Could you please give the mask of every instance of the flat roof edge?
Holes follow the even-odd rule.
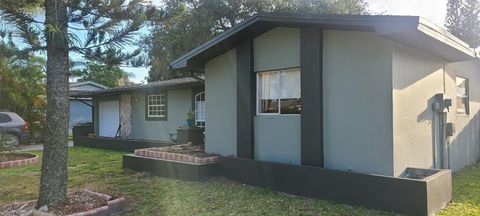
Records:
[[[253,23],[259,20],[260,15],[255,15],[251,17],[238,24],[230,29],[220,34],[204,43],[188,52],[183,55],[169,64],[170,68],[173,69],[178,69],[187,67],[187,60],[192,56],[194,56],[213,46],[217,43],[222,41],[227,38],[233,35],[239,31],[249,26],[250,24],[248,23]]]
[[[259,13],[249,18],[201,45],[191,50],[169,64],[169,69],[180,69],[189,67],[189,61],[220,43],[252,25],[257,22],[263,22],[275,24],[283,23],[303,25],[315,24],[320,25],[346,26],[350,25],[355,26],[370,26],[375,28],[375,26],[387,26],[386,30],[394,32],[395,26],[402,25],[405,27],[404,31],[413,30],[420,32],[472,58],[477,58],[475,49],[471,48],[467,43],[456,37],[441,27],[420,16],[406,16],[384,15],[351,15],[329,14],[316,15],[272,14],[265,14]]]
[[[204,85],[200,80],[195,80],[192,78],[191,80],[187,80],[180,82],[175,83],[155,84],[156,83],[150,84],[126,86],[125,86],[100,90],[85,92],[72,92],[69,97],[87,97],[98,96],[113,95],[117,95],[129,92],[147,91],[151,89],[164,89],[166,90],[182,88],[190,88]],[[184,79],[186,78],[181,78],[177,79],[171,79],[176,80]]]
[[[420,17],[418,26],[417,30],[435,39],[460,51],[473,58],[476,58],[477,56],[474,48],[472,48],[465,42],[452,34],[441,27],[433,23],[426,19]]]

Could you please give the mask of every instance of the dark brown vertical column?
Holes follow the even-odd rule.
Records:
[[[302,108],[301,113],[301,161],[302,165],[323,167],[324,165],[323,127],[323,84],[322,80],[323,60],[323,30],[316,28],[303,28],[301,31],[300,47],[301,45],[301,104]]]
[[[255,79],[255,75],[253,71],[253,40],[249,39],[240,44],[236,49],[237,55],[237,157],[246,158],[254,158],[254,133],[253,129],[254,125],[253,120],[255,113],[255,94],[256,90]]]

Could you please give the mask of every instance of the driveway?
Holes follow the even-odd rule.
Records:
[[[43,150],[43,145],[21,145],[17,148],[21,151],[25,151],[38,150]],[[73,141],[68,141],[68,147],[73,147]]]

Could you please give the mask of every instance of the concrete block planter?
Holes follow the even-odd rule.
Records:
[[[181,179],[191,181],[199,181],[207,179],[211,177],[215,177],[218,173],[218,166],[217,162],[212,162],[198,163],[183,161],[179,161],[182,157],[177,156],[172,158],[179,160],[162,159],[160,158],[140,156],[133,154],[128,154],[123,156],[123,167],[129,169],[137,171],[147,172],[158,176]],[[186,157],[182,158],[185,159]]]
[[[317,167],[292,165],[241,158],[231,157],[218,157],[212,162],[194,163],[195,159],[181,155],[147,149],[137,149],[134,154],[123,155],[123,167],[129,169],[148,172],[154,175],[196,181],[218,176],[224,176],[231,180],[251,185],[269,188],[291,194],[308,197],[325,199],[347,204],[358,205],[376,209],[391,211],[413,215],[433,215],[444,207],[452,200],[452,175],[450,170],[407,168],[402,177],[395,177],[379,175],[373,175],[328,169]]]
[[[348,204],[359,205],[366,207],[415,215],[434,215],[436,211],[442,209],[451,201],[452,193],[452,178],[450,170],[421,169],[410,168],[406,170],[405,177],[394,177],[378,175],[373,175],[333,170],[316,167],[283,164],[231,157],[220,157],[219,164],[219,172],[231,180],[251,185],[265,187],[292,194],[309,197],[326,199]]]
[[[34,164],[38,162],[38,155],[27,153],[13,153],[16,155],[23,157],[25,157],[25,159],[16,160],[10,161],[0,162],[0,169],[7,168],[22,166],[27,165]]]

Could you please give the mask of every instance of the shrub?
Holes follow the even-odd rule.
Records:
[[[6,158],[9,154],[7,153],[13,153],[14,149],[15,148],[11,145],[9,145],[5,137],[0,133],[0,161],[1,161]]]

